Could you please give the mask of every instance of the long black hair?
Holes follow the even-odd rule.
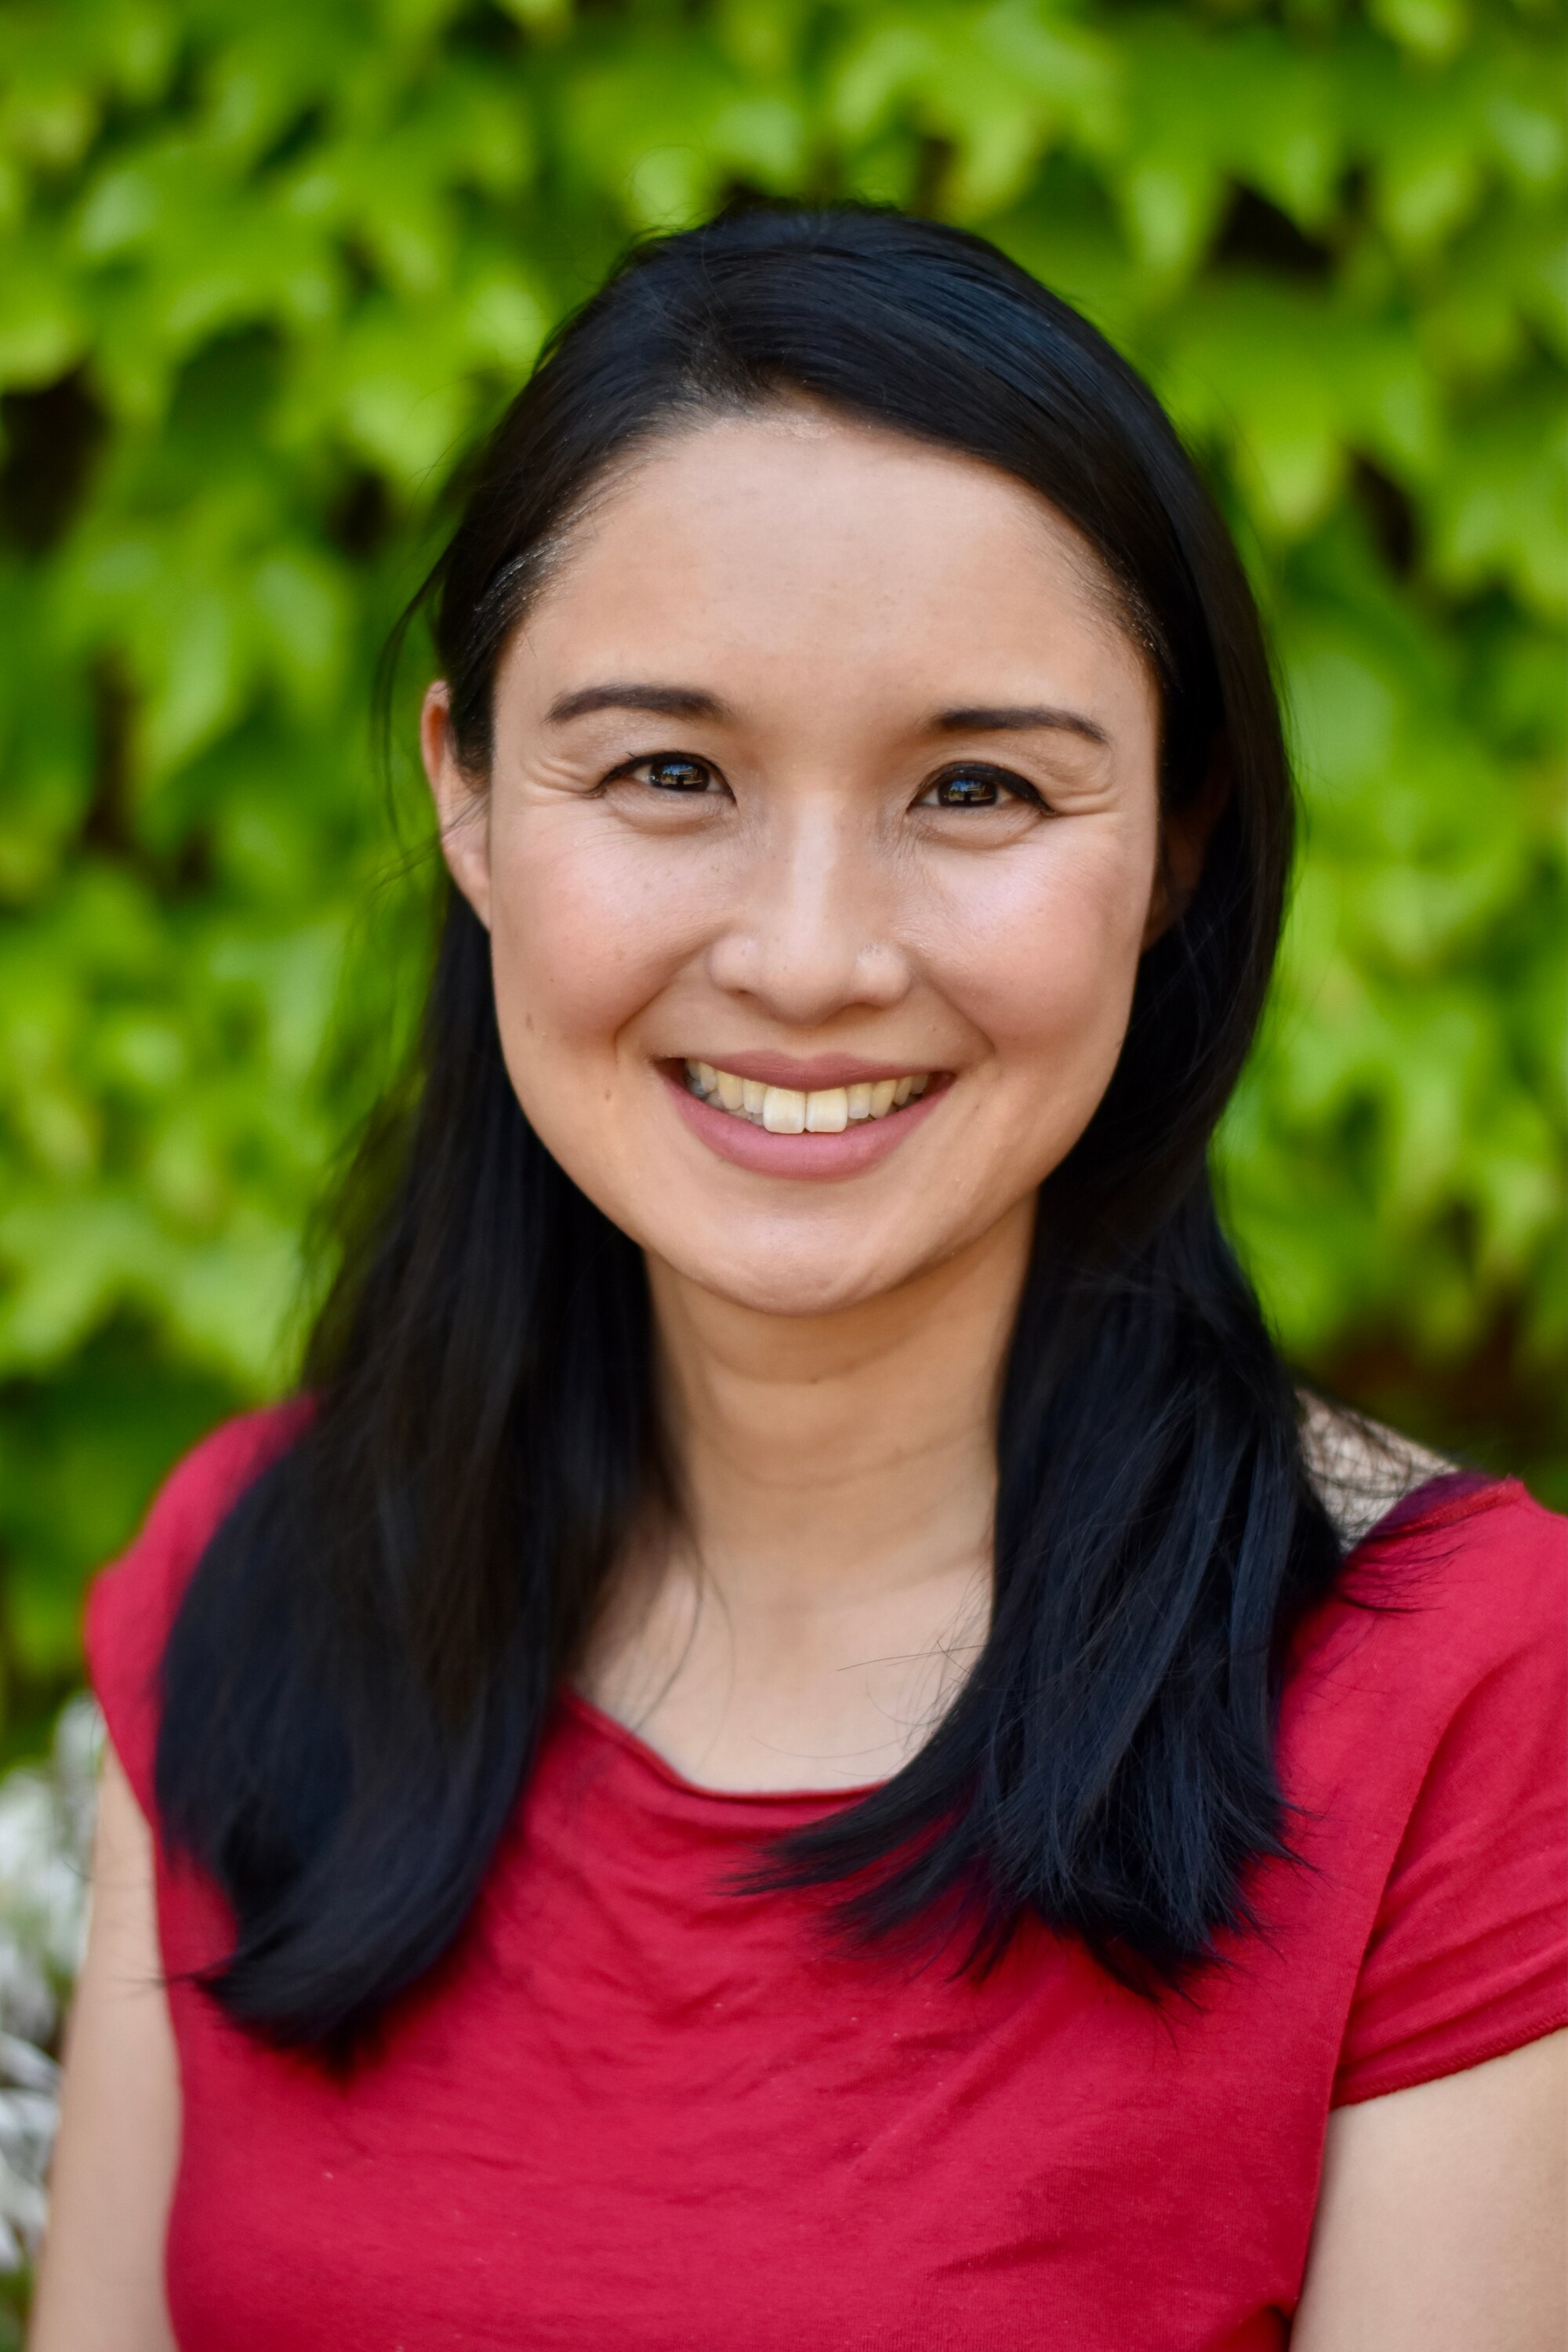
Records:
[[[1227,531],[1151,390],[1083,318],[982,240],[939,225],[854,207],[746,210],[637,248],[555,338],[474,466],[461,521],[423,589],[463,763],[484,772],[497,658],[594,488],[658,435],[801,397],[994,466],[1048,499],[1098,551],[1160,685],[1163,804],[1217,803],[1201,880],[1179,920],[1144,955],[1121,1061],[1088,1131],[1046,1185],[998,1412],[994,1620],[973,1674],[922,1748],[883,1787],[773,1849],[775,1881],[837,1884],[848,1919],[871,1936],[962,1912],[983,1955],[1031,1912],[1124,1974],[1175,1981],[1248,1918],[1249,1869],[1286,1841],[1273,1735],[1288,1637],[1339,1572],[1340,1548],[1305,1470],[1297,1395],[1215,1217],[1208,1143],[1255,1031],[1275,952],[1292,845],[1292,785],[1257,611]],[[654,1407],[648,1298],[640,1252],[584,1197],[530,1130],[499,1047],[486,933],[456,893],[445,914],[416,1077],[375,1122],[345,1196],[343,1259],[303,1371],[313,1406],[291,1445],[246,1492],[208,1544],[165,1656],[156,1793],[166,1836],[216,1878],[233,1906],[236,1942],[210,1989],[234,2021],[273,2040],[343,2054],[458,1938],[634,1517],[676,1492]]]

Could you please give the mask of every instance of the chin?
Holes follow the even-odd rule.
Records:
[[[791,1252],[780,1246],[775,1235],[760,1239],[753,1251],[731,1246],[693,1255],[689,1244],[679,1253],[661,1253],[676,1271],[723,1299],[752,1312],[790,1318],[805,1318],[849,1311],[865,1305],[898,1286],[916,1267],[893,1267],[858,1255],[847,1263],[843,1250]]]

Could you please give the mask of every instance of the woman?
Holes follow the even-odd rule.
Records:
[[[1229,541],[1152,396],[1089,326],[978,240],[855,210],[737,215],[642,251],[564,331],[493,436],[429,591],[441,669],[421,724],[452,889],[425,1030],[422,1085],[363,1155],[342,1276],[314,1339],[300,1404],[224,1428],[180,1468],[91,1608],[89,1652],[110,1727],[92,1940],[72,2036],[37,2352],[464,2347],[1266,2347],[1538,2352],[1555,2340],[1554,2122],[1563,2066],[1561,1530],[1516,1487],[1443,1474],[1300,1404],[1214,1218],[1205,1153],[1259,1014],[1288,877],[1289,783],[1256,614]]]

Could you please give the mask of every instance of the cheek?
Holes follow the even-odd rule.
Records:
[[[932,958],[942,991],[989,1040],[998,1058],[997,1078],[1019,1077],[1041,1106],[1104,1090],[1125,1034],[1152,886],[1155,845],[1128,828],[1066,818],[1030,860],[986,865],[945,897],[940,939],[932,939]]]
[[[688,870],[678,876],[665,845],[617,844],[583,816],[599,814],[569,808],[534,812],[498,824],[492,836],[492,948],[499,1009],[509,1052],[536,1056],[558,1045],[587,1056],[613,1052],[620,1030],[666,983],[690,951],[700,923],[701,877]]]

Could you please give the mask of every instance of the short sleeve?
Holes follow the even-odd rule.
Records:
[[[140,1532],[125,1555],[100,1573],[89,1593],[84,1630],[88,1671],[111,1743],[142,1811],[153,1821],[159,1677],[163,1651],[187,1583],[213,1533],[245,1487],[293,1441],[305,1408],[293,1403],[238,1417],[213,1432],[177,1465],[158,1493]]]
[[[1568,2024],[1568,1525],[1510,1486],[1476,1514],[1442,1605],[1436,1610],[1452,1668],[1429,1759],[1386,1883],[1359,1976],[1333,2092],[1336,2105],[1365,2100],[1475,2065]]]

